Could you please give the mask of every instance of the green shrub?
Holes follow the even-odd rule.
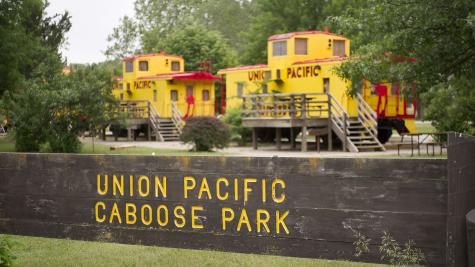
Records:
[[[13,261],[16,257],[12,255],[11,251],[12,245],[13,247],[13,242],[8,239],[8,237],[2,236],[0,236],[0,267],[8,267],[13,265]]]
[[[239,145],[244,146],[247,142],[251,140],[251,130],[242,126],[242,120],[243,114],[241,108],[233,108],[228,110],[227,110],[223,120],[230,128],[231,141],[236,141]]]
[[[227,146],[230,140],[230,134],[229,127],[224,123],[218,119],[214,117],[192,117],[186,121],[186,123],[182,133],[180,137],[180,140],[185,143],[190,143],[194,145],[194,150],[199,151],[209,151],[214,148],[223,148]]]

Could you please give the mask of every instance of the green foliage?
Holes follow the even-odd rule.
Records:
[[[219,32],[207,30],[205,27],[197,25],[188,25],[175,30],[173,34],[168,35],[163,41],[161,45],[166,52],[181,55],[186,59],[185,64],[185,70],[199,70],[201,62],[208,60],[212,61],[212,67],[211,72],[215,72],[220,69],[228,67],[236,64],[236,56],[233,50],[229,47],[224,39]],[[148,51],[156,51],[158,47],[156,48],[144,48]]]
[[[194,145],[194,151],[209,151],[214,148],[222,148],[226,147],[229,143],[230,139],[230,131],[228,126],[220,120],[214,117],[192,117],[186,121],[186,123],[182,133],[180,137],[180,140],[185,143],[190,143]]]
[[[235,141],[240,145],[244,145],[250,140],[251,136],[251,130],[248,128],[242,126],[242,122],[243,114],[241,108],[234,108],[227,110],[222,120],[229,126],[230,130],[230,136],[231,141]]]
[[[381,258],[383,260],[388,260],[392,264],[399,266],[420,266],[425,263],[425,259],[424,255],[420,249],[415,247],[415,243],[411,240],[405,243],[403,248],[394,240],[388,232],[384,232],[379,250],[382,255]]]
[[[246,45],[242,60],[243,63],[252,64],[265,63],[267,60],[267,38],[272,35],[277,34],[296,31],[317,30],[323,30],[326,20],[330,16],[340,15],[349,5],[354,6],[359,6],[361,1],[347,0],[335,0],[331,1],[325,0],[296,0],[292,1],[272,0],[256,0],[251,7],[253,10],[253,16],[251,19],[249,28],[242,32]]]
[[[21,87],[23,82],[30,79],[38,79],[46,81],[50,79],[56,74],[61,72],[63,64],[58,50],[65,40],[64,33],[68,31],[71,26],[69,13],[58,14],[51,17],[47,16],[46,11],[48,3],[42,0],[23,0],[21,1],[0,1],[0,34],[1,38],[0,47],[0,98],[5,91],[15,92]]]
[[[131,54],[134,54],[138,49],[138,37],[137,26],[134,20],[125,15],[120,21],[119,26],[114,28],[112,33],[106,38],[110,45],[103,54],[112,59],[119,59]]]
[[[9,121],[14,131],[16,151],[24,151],[75,152],[80,151],[80,142],[77,136],[86,129],[94,130],[110,120],[110,109],[114,103],[111,93],[111,76],[107,69],[103,69],[97,65],[78,67],[69,75],[58,75],[48,83],[32,81],[24,84],[25,88],[22,93],[7,94],[5,100],[5,108],[8,112]]]
[[[8,267],[13,266],[13,262],[16,258],[12,253],[12,248],[14,244],[7,236],[0,236],[0,267]]]
[[[403,67],[382,67],[383,73],[379,67],[365,73],[367,78],[374,81],[380,75],[390,78],[396,78],[409,81],[417,81],[420,89],[425,90],[440,82],[444,82],[452,75],[467,75],[475,73],[475,26],[472,21],[475,13],[475,5],[472,1],[456,0],[449,3],[443,0],[405,1],[407,0],[387,1],[371,0],[360,9],[351,9],[343,16],[332,18],[334,22],[342,32],[352,39],[352,43],[356,50],[357,59],[354,64],[365,64],[369,69],[371,65],[408,65]],[[401,64],[397,56],[414,57],[418,60],[412,64]],[[389,60],[381,60],[382,56]],[[361,69],[361,65],[356,67]]]
[[[403,245],[405,246],[400,246],[398,242],[394,239],[392,237],[388,232],[384,231],[383,235],[381,238],[381,243],[379,247],[379,251],[381,255],[381,260],[389,261],[392,265],[403,266],[420,266],[424,265],[426,261],[423,252],[419,248],[415,247],[415,242],[412,240],[410,240]],[[344,224],[344,228],[352,231],[355,239],[353,243],[355,247],[355,256],[359,257],[366,253],[370,251],[369,247],[371,239],[368,238],[363,234],[359,231],[354,229],[349,225]]]
[[[407,0],[387,1],[370,0],[359,8],[349,8],[344,15],[331,18],[331,22],[343,33],[351,38],[354,57],[342,65],[338,70],[339,75],[346,79],[356,81],[350,91],[354,93],[364,78],[373,81],[387,80],[396,81],[417,82],[418,92],[422,94],[423,101],[428,107],[428,118],[433,119],[438,129],[473,133],[473,119],[475,112],[470,103],[474,103],[472,91],[475,83],[475,16],[475,2],[465,0],[456,0],[449,2],[442,0],[405,1]],[[416,58],[416,62],[406,62],[407,56]]]
[[[426,118],[433,121],[434,127],[439,131],[451,131],[464,132],[475,136],[475,90],[473,90],[473,84],[471,80],[466,78],[461,78],[459,79],[451,79],[446,83],[442,83],[430,89],[424,96],[427,101]]]

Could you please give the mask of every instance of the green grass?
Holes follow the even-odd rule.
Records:
[[[214,251],[181,249],[107,243],[65,240],[33,237],[15,236],[9,238],[16,243],[13,248],[13,254],[18,258],[14,261],[16,266],[187,266],[247,266],[251,267],[258,266],[300,266],[343,267],[384,266],[373,264],[348,262],[287,257],[262,255],[219,252]]]
[[[152,148],[141,147],[137,146],[133,147],[128,147],[115,150],[111,150],[109,145],[95,144],[94,146],[94,150],[92,144],[86,143],[82,145],[80,153],[83,154],[137,154],[141,155],[182,156],[215,156],[224,155],[227,153],[219,152],[191,152],[185,149],[174,149]],[[0,152],[15,152],[14,142],[8,137],[0,137]]]
[[[0,152],[13,152],[15,151],[15,147],[13,142],[12,142],[8,136],[1,136],[0,139]]]
[[[438,131],[435,128],[430,122],[426,121],[415,121],[415,124],[417,132],[429,133],[436,132]]]

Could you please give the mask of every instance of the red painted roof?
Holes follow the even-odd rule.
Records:
[[[182,56],[178,55],[169,54],[162,52],[158,53],[152,53],[142,54],[132,55],[125,57],[122,59],[123,61],[132,60],[142,57],[159,56],[175,57],[179,58],[183,58]]]
[[[304,31],[300,32],[293,32],[281,34],[274,35],[269,37],[268,40],[269,41],[279,40],[284,39],[288,39],[295,36],[302,35],[318,34],[322,34],[334,36],[343,38],[347,38],[346,37],[332,33],[323,31]]]
[[[242,66],[229,68],[218,70],[221,71],[231,71],[244,70],[260,68],[266,68],[269,66],[265,64],[257,64],[259,65],[254,65]]]
[[[211,73],[205,72],[181,72],[177,73],[168,73],[152,75],[148,76],[143,76],[136,79],[148,79],[161,78],[177,80],[221,80],[221,78],[217,76],[212,75]]]
[[[318,59],[314,59],[299,61],[293,63],[293,65],[302,64],[319,63],[327,62],[342,61],[348,59],[348,57],[331,57],[333,58]]]

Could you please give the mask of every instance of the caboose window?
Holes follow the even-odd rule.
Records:
[[[346,56],[345,47],[345,41],[343,40],[333,40],[333,56],[343,57]]]
[[[148,71],[148,61],[139,61],[139,71]]]
[[[279,41],[273,42],[272,53],[273,56],[282,56],[287,55],[287,41],[285,40],[283,41]]]
[[[177,90],[172,90],[170,91],[171,101],[178,101],[178,94]]]
[[[307,39],[305,38],[295,38],[295,54],[298,55],[307,55]]]
[[[172,71],[180,71],[180,62],[178,61],[172,61],[172,63],[171,67]]]
[[[133,72],[133,61],[126,61],[125,64],[126,72]]]

